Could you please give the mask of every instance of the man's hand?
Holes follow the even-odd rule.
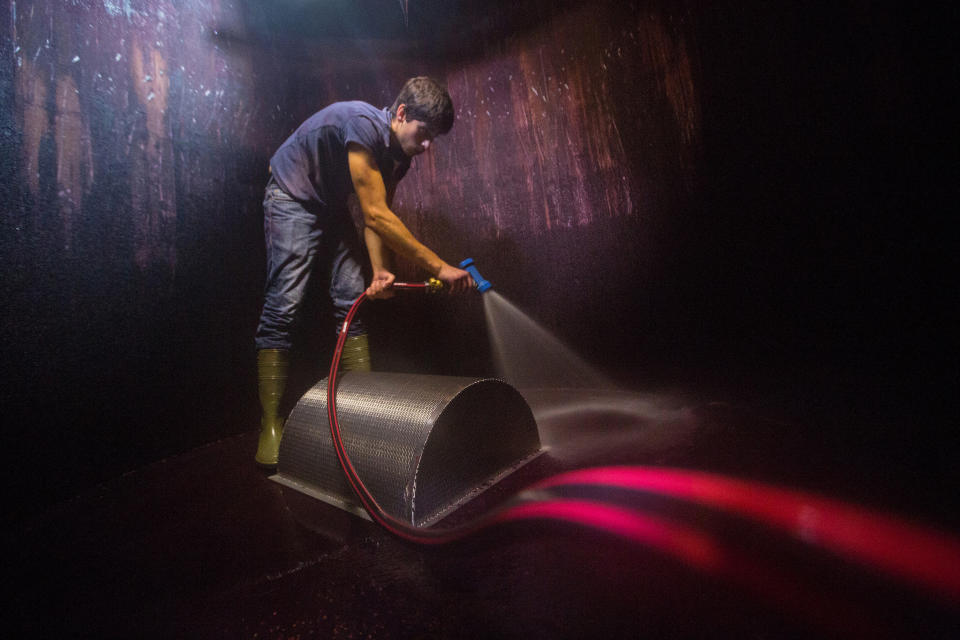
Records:
[[[456,268],[444,262],[436,277],[444,283],[449,293],[462,293],[469,290],[476,285],[473,279],[467,271]]]
[[[384,299],[391,298],[396,294],[393,290],[393,284],[395,280],[394,274],[384,269],[380,269],[375,272],[370,286],[366,289],[366,296],[371,299]]]

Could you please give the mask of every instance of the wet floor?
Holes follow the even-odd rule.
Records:
[[[117,478],[14,527],[6,540],[15,587],[12,618],[15,637],[353,638],[950,637],[959,618],[956,597],[916,585],[749,520],[658,495],[611,489],[580,489],[575,498],[599,501],[664,523],[725,549],[736,562],[719,571],[676,552],[611,532],[557,520],[536,519],[498,525],[447,547],[423,548],[396,539],[374,525],[270,481],[251,461],[257,434],[251,433],[213,443]],[[837,452],[810,446],[792,425],[765,419],[748,409],[672,396],[609,391],[525,389],[548,451],[453,515],[450,520],[463,521],[494,506],[531,483],[563,471],[599,465],[638,465],[698,470],[809,491],[910,516],[949,531],[949,523],[935,512],[904,513],[908,493],[881,473],[837,464]]]

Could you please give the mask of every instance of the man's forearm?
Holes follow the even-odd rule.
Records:
[[[389,250],[384,244],[380,236],[369,227],[364,227],[364,236],[372,268],[374,273],[383,270],[389,271],[392,267],[390,257]]]
[[[369,150],[354,144],[349,147],[348,161],[355,190],[363,212],[365,226],[378,236],[384,244],[398,254],[411,260],[432,275],[437,276],[444,268],[449,266],[432,251],[417,240],[393,212],[390,205],[393,198],[393,188],[387,190],[376,162]]]
[[[418,241],[395,214],[387,208],[364,210],[364,218],[366,226],[365,233],[369,231],[376,235],[380,241],[396,253],[411,260],[432,275],[436,276],[445,263],[437,254]]]

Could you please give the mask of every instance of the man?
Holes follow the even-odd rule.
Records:
[[[363,253],[346,201],[355,193],[363,214],[363,233],[373,277],[365,292],[371,298],[391,297],[394,279],[389,260],[391,251],[407,258],[444,283],[450,292],[464,292],[474,284],[468,273],[449,264],[415,238],[391,209],[395,188],[409,168],[412,157],[426,151],[437,136],[447,133],[453,125],[454,113],[451,98],[443,86],[426,76],[408,79],[392,107],[382,110],[360,101],[334,103],[310,117],[281,146],[271,159],[271,174],[264,201],[264,225],[267,254],[267,275],[265,301],[256,336],[259,394],[262,408],[261,431],[255,462],[265,467],[276,466],[283,421],[278,412],[286,381],[292,330],[296,325],[308,282],[321,271],[330,276],[329,293],[337,321],[341,324],[354,300],[364,291]],[[353,321],[340,364],[344,369],[369,370],[369,345],[362,321]]]

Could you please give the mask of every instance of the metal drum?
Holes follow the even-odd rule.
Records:
[[[430,525],[540,453],[540,443],[535,420],[525,400],[512,386],[500,380],[377,372],[349,372],[342,374],[337,389],[338,418],[345,449],[364,484],[386,513],[415,526]],[[286,422],[279,452],[278,473],[271,479],[351,512],[365,515],[344,476],[338,462],[329,431],[326,397],[326,378],[310,389],[299,401]]]

